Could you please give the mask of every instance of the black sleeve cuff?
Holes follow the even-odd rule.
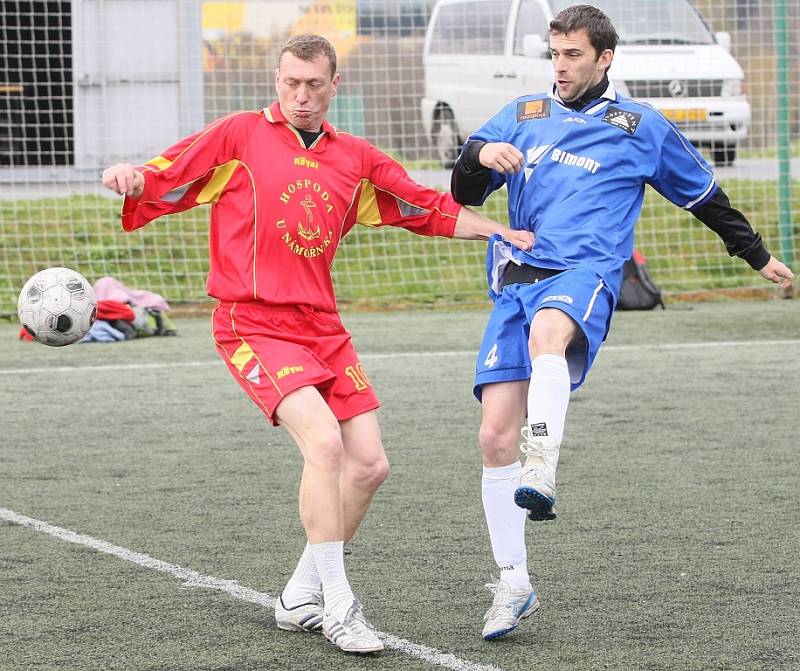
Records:
[[[754,270],[758,271],[767,265],[770,259],[771,255],[764,245],[760,235],[757,232],[756,239],[748,249],[739,252],[737,255],[750,265]]]
[[[766,265],[770,258],[770,254],[765,247],[761,236],[753,230],[745,216],[737,210],[731,207],[728,197],[721,187],[718,187],[711,197],[692,209],[691,213],[719,236],[723,241],[730,256],[737,256],[749,264],[753,269],[758,271]]]

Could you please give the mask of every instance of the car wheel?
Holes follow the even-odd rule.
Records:
[[[736,156],[736,145],[713,145],[711,151],[713,160],[716,166],[729,166],[734,163]]]
[[[448,108],[441,109],[437,118],[434,131],[433,140],[436,156],[445,169],[451,169],[457,159],[460,149],[460,144],[455,120],[452,111]]]

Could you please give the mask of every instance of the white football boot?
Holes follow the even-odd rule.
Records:
[[[529,519],[536,521],[555,519],[556,515],[554,507],[556,498],[555,474],[559,455],[559,446],[550,436],[531,436],[529,427],[522,427],[523,442],[519,447],[525,458],[524,459],[520,476],[520,483],[514,494],[515,503],[520,507],[527,509]]]
[[[482,634],[484,640],[492,640],[503,636],[514,630],[522,621],[538,610],[540,603],[533,589],[514,587],[502,580],[485,584],[487,588],[494,592],[494,597],[492,605],[484,616],[485,624]]]
[[[360,602],[355,600],[349,610],[343,622],[339,622],[331,613],[325,613],[322,625],[322,630],[326,639],[343,651],[362,654],[383,651],[384,645],[373,626],[365,619]]]
[[[279,629],[290,631],[316,632],[322,628],[324,612],[322,589],[317,593],[312,595],[309,601],[290,608],[286,608],[281,594],[275,605],[275,620]]]

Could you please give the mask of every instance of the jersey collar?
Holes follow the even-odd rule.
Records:
[[[267,121],[273,124],[283,123],[287,125],[290,129],[295,130],[291,123],[287,120],[280,109],[280,105],[278,101],[274,101],[269,107],[263,108],[264,115]],[[334,138],[338,136],[337,129],[326,120],[322,121],[321,130]]]
[[[619,102],[619,96],[614,85],[612,80],[609,79],[609,84],[605,91],[595,102],[591,103],[588,107],[581,111],[581,113],[588,114],[593,114],[606,105],[611,102]],[[556,84],[554,83],[548,96],[553,99],[563,106],[567,107],[557,90]]]

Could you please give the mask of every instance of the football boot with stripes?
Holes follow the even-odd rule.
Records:
[[[275,620],[279,629],[290,631],[296,631],[315,632],[321,630],[324,616],[323,595],[322,590],[312,595],[308,601],[289,608],[284,603],[282,595],[277,600],[275,606]]]
[[[362,654],[377,652],[384,650],[384,645],[373,626],[365,619],[360,602],[355,600],[348,611],[344,621],[340,622],[330,613],[326,613],[322,625],[322,631],[327,640],[343,651]]]
[[[519,507],[527,509],[529,519],[536,521],[551,520],[556,517],[555,508],[556,493],[555,476],[559,453],[559,447],[550,436],[532,436],[529,427],[525,426],[521,429],[524,441],[520,446],[524,459],[520,476],[520,483],[514,494],[514,501]]]
[[[485,584],[495,595],[491,606],[484,616],[485,624],[482,634],[484,640],[491,640],[502,637],[515,629],[525,619],[538,610],[540,603],[537,596],[532,588],[517,588],[502,580]]]

